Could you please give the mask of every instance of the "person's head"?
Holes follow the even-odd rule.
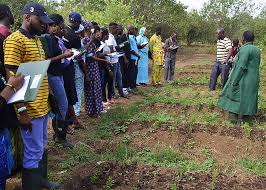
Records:
[[[139,30],[139,34],[142,36],[146,36],[147,34],[147,29],[144,27],[143,27]]]
[[[121,25],[117,25],[117,33],[118,35],[122,35],[124,31],[123,26]]]
[[[49,14],[49,18],[54,22],[51,24],[49,24],[48,32],[51,33],[52,33],[59,37],[63,37],[64,35],[64,30],[65,26],[63,17],[61,15],[57,14],[51,14],[50,16]]]
[[[22,27],[26,30],[32,35],[40,35],[45,31],[46,27],[46,25],[53,23],[53,22],[47,15],[47,13],[44,7],[38,3],[29,3],[25,5],[23,9],[23,22]]]
[[[109,36],[109,32],[107,28],[102,28],[101,31],[101,41],[103,41],[103,42],[107,40],[108,40]]]
[[[173,41],[177,41],[177,34],[178,33],[174,32],[171,37],[171,38]]]
[[[162,30],[160,26],[157,26],[155,29],[156,36],[157,35],[161,35],[161,32]]]
[[[88,38],[91,34],[93,30],[94,32],[93,25],[91,22],[87,22],[85,24],[84,22],[85,33],[87,37],[88,35]]]
[[[0,23],[4,25],[9,28],[10,28],[10,26],[14,24],[14,18],[12,13],[10,9],[7,5],[3,4],[0,4]]]
[[[129,24],[127,30],[128,28],[128,34],[131,35],[135,35],[135,27],[133,25]]]
[[[114,35],[116,35],[117,31],[117,23],[110,23],[109,26],[109,32]]]
[[[98,25],[94,25],[96,26],[93,26],[95,37],[95,38],[100,39],[101,37],[101,29]]]
[[[93,21],[90,23],[94,26],[98,25],[98,23]]]
[[[238,39],[234,39],[233,42],[233,46],[236,47],[239,45],[239,40]]]
[[[217,28],[217,36],[218,40],[221,40],[225,38],[225,30],[223,28],[219,28],[218,30]]]
[[[242,40],[243,42],[243,44],[250,42],[252,42],[253,43],[255,39],[255,36],[253,32],[249,31],[245,31],[243,34]]]
[[[77,28],[79,28],[81,23],[82,23],[82,18],[80,14],[76,12],[73,12],[69,14],[69,24],[75,31],[79,29]]]

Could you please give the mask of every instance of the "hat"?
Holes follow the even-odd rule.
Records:
[[[50,24],[54,22],[47,16],[47,13],[45,9],[41,4],[37,3],[29,3],[25,5],[23,9],[23,14],[33,15],[38,16],[41,22],[45,24]]]
[[[69,17],[70,21],[77,22],[81,23],[82,22],[82,18],[80,14],[76,12],[73,12],[69,14]]]

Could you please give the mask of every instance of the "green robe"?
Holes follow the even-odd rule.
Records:
[[[231,112],[236,114],[247,115],[253,115],[257,113],[258,109],[258,100],[259,78],[260,52],[260,50],[251,43],[249,42],[242,46],[239,51],[238,56],[233,69],[229,78],[221,94],[218,102],[218,106],[226,111]]]

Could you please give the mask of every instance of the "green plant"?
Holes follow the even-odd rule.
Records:
[[[112,176],[110,176],[107,178],[106,185],[104,187],[105,190],[112,190],[112,189],[114,182]]]
[[[239,165],[249,172],[250,172],[258,176],[266,176],[266,162],[265,160],[255,159],[250,159],[246,158],[241,160],[237,163]]]

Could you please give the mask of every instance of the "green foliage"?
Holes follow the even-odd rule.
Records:
[[[133,160],[139,161],[149,165],[165,167],[173,167],[180,168],[178,169],[184,173],[194,171],[211,171],[215,166],[215,162],[212,158],[208,158],[208,159],[202,162],[197,162],[193,160],[191,160],[177,153],[172,147],[167,146],[163,146],[161,147],[157,147],[156,151],[144,150],[140,152],[136,154],[138,155],[134,157],[133,156]]]
[[[258,176],[266,176],[266,162],[265,160],[255,159],[249,159],[245,158],[247,159],[243,159],[238,162],[238,164],[248,171]]]

